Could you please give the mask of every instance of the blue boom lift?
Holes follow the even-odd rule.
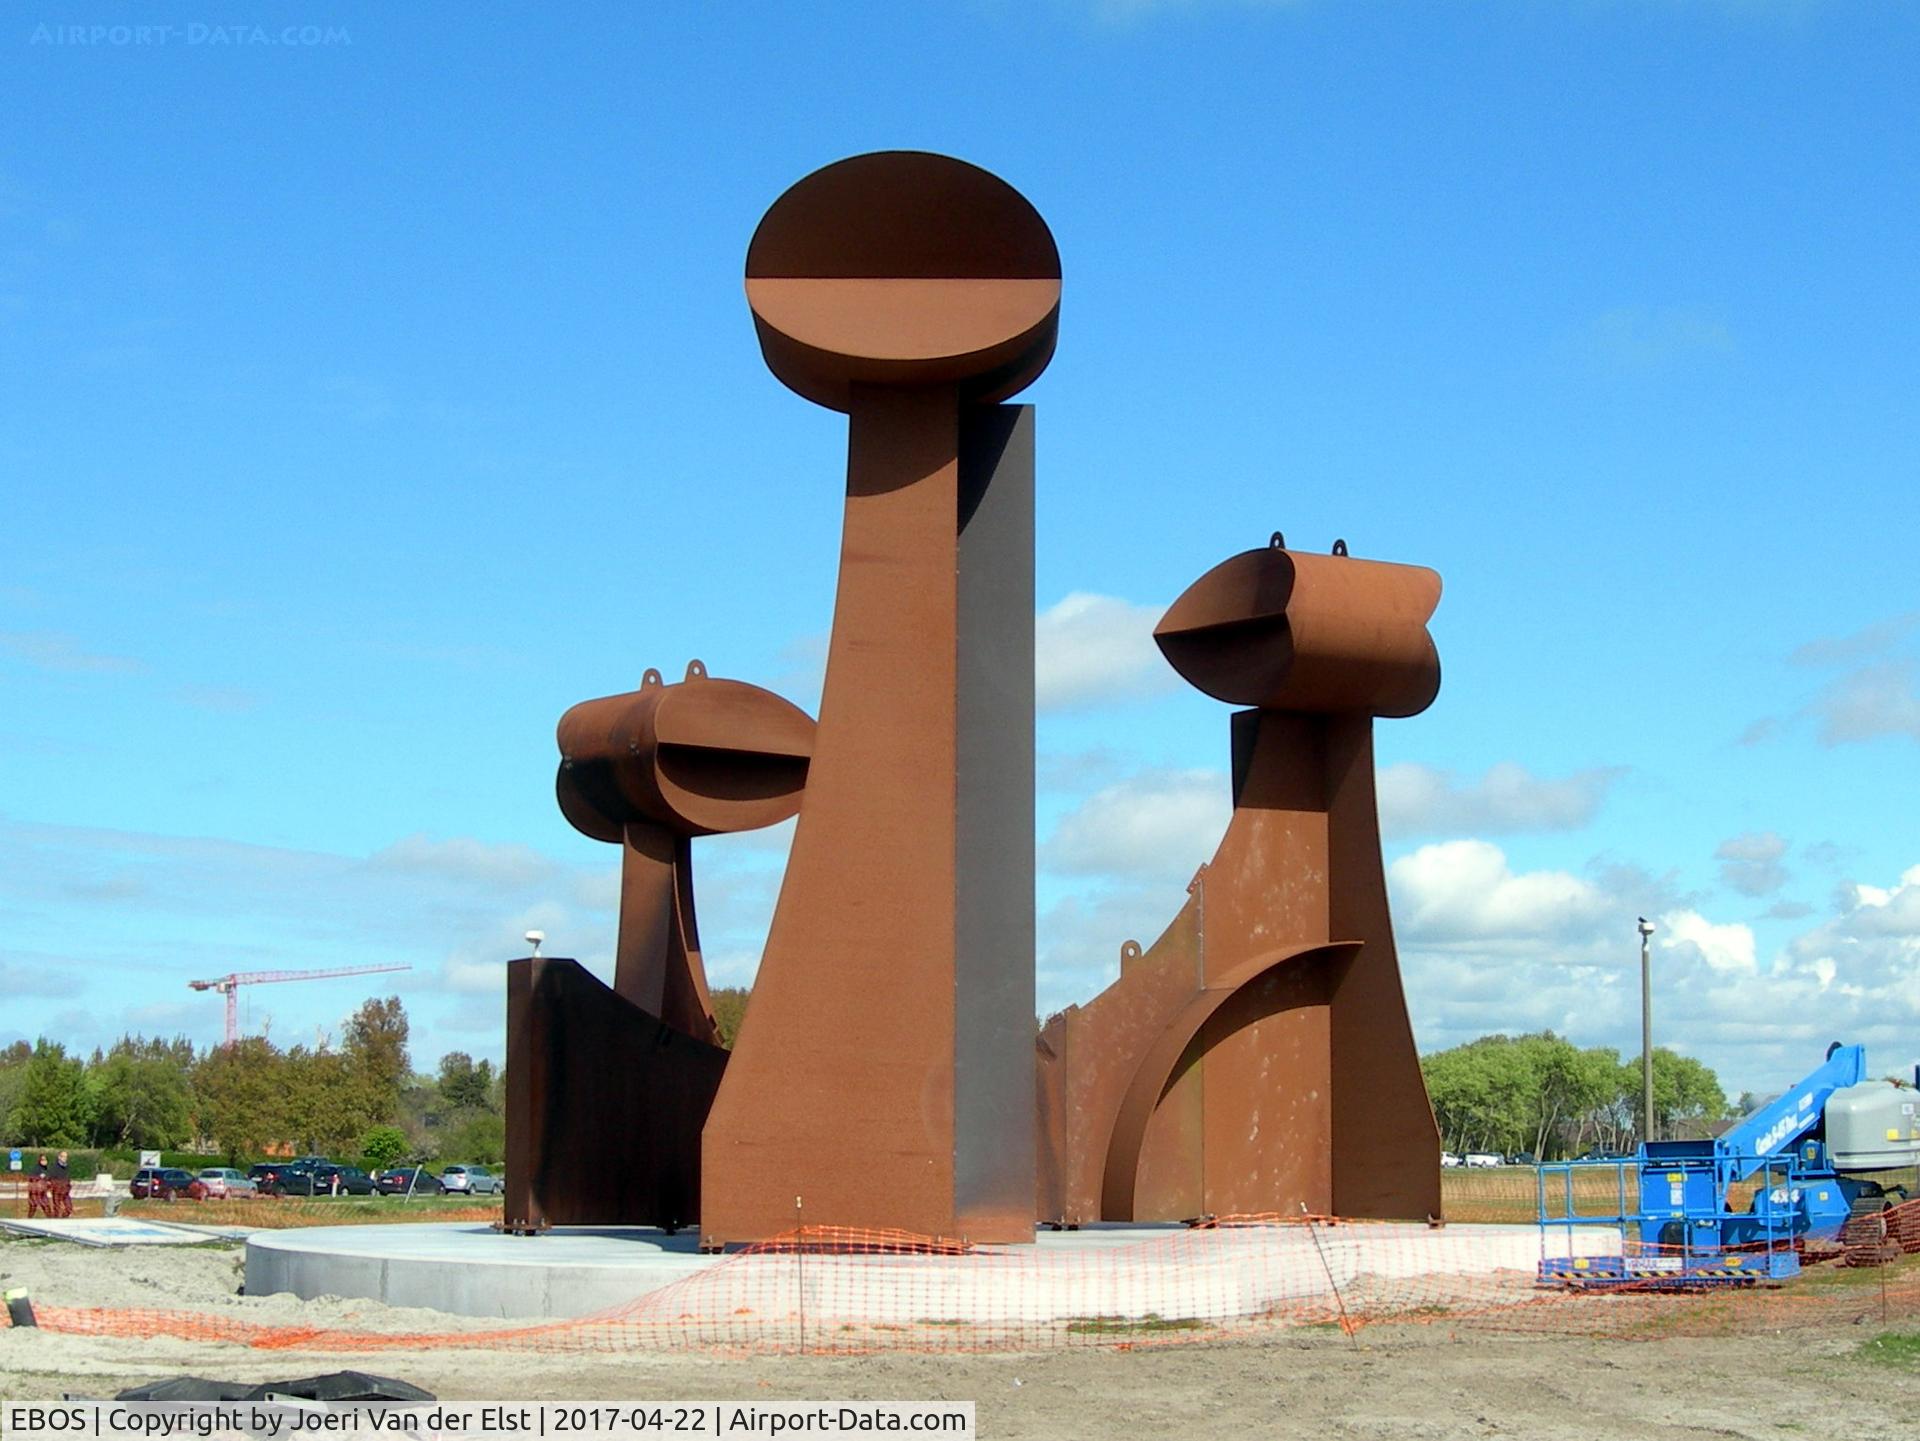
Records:
[[[1778,1098],[1716,1138],[1643,1142],[1634,1157],[1614,1162],[1563,1162],[1538,1168],[1541,1225],[1567,1228],[1567,1255],[1542,1260],[1542,1280],[1579,1286],[1748,1284],[1797,1274],[1799,1240],[1834,1240],[1854,1213],[1881,1210],[1906,1199],[1903,1186],[1885,1173],[1920,1163],[1920,1092],[1902,1083],[1869,1081],[1864,1047],[1834,1043],[1820,1066]],[[1620,1256],[1574,1254],[1574,1227],[1618,1227],[1626,1243]],[[1590,1188],[1578,1181],[1612,1169],[1619,1203],[1612,1214],[1580,1214]],[[1628,1171],[1637,1171],[1638,1210],[1626,1207]],[[1734,1191],[1752,1188],[1745,1205],[1733,1205]]]

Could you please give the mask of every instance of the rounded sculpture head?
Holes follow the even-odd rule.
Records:
[[[561,761],[556,788],[562,813],[580,832],[604,841],[619,841],[626,824],[649,820],[686,836],[738,831],[774,824],[797,813],[810,761],[815,722],[804,712],[774,693],[743,682],[709,678],[696,660],[682,683],[664,685],[657,671],[648,671],[640,690],[579,703],[566,712],[557,728]]]
[[[1426,625],[1440,599],[1441,578],[1428,568],[1349,558],[1343,553],[1316,555],[1287,550],[1275,544],[1236,555],[1207,572],[1174,602],[1153,632],[1163,654],[1185,680],[1207,694],[1229,703],[1270,709],[1405,717],[1424,711],[1438,693],[1439,659]]]
[[[954,386],[971,400],[995,401],[1016,393],[1039,375],[1051,357],[1056,337],[1061,278],[1057,248],[1044,221],[1023,195],[989,172],[957,159],[923,152],[894,151],[860,155],[830,165],[798,181],[767,211],[749,244],[745,286],[766,361],[777,377],[805,398],[845,412],[853,385]]]

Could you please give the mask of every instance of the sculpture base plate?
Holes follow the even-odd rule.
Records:
[[[1499,1278],[1527,1292],[1543,1255],[1620,1255],[1622,1235],[1614,1227],[1542,1228],[1530,1225],[1451,1225],[1437,1231],[1418,1224],[1371,1223],[1329,1227],[1231,1227],[1190,1231],[1179,1226],[1097,1224],[1077,1231],[1040,1231],[1034,1246],[982,1247],[966,1255],[890,1254],[700,1254],[692,1229],[670,1237],[653,1228],[559,1228],[534,1237],[511,1236],[467,1222],[305,1228],[252,1234],[246,1246],[246,1295],[345,1296],[472,1317],[569,1318],[621,1310],[625,1319],[723,1323],[747,1308],[765,1318],[801,1311],[820,1322],[862,1324],[1047,1324],[1079,1318],[1140,1316],[1229,1318],[1332,1299],[1333,1284],[1349,1297],[1382,1285],[1439,1291],[1471,1277]]]

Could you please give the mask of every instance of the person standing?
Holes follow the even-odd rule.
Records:
[[[69,1158],[69,1153],[63,1149],[58,1152],[52,1174],[52,1215],[67,1219],[73,1215]]]
[[[29,1218],[37,1215],[51,1215],[48,1198],[49,1174],[48,1156],[41,1152],[28,1179],[29,1203],[28,1212]]]

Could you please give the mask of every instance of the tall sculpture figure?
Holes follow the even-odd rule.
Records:
[[[745,286],[765,359],[777,378],[804,397],[848,415],[849,455],[838,588],[818,728],[791,856],[749,1010],[705,1131],[702,1237],[710,1245],[746,1241],[806,1223],[890,1227],[994,1242],[1032,1238],[1033,792],[1033,438],[1031,409],[998,404],[1039,375],[1053,353],[1060,293],[1059,257],[1046,225],[1023,196],[989,173],[946,156],[892,151],[847,159],[799,181],[765,215],[748,250]]]
[[[1372,719],[1419,713],[1438,693],[1439,662],[1426,628],[1441,588],[1432,570],[1267,547],[1217,565],[1177,599],[1155,632],[1166,659],[1195,687],[1232,705],[1233,819],[1176,919],[1147,951],[1129,941],[1117,983],[1047,1023],[1034,1050],[1033,411],[1006,402],[1043,372],[1055,348],[1062,280],[1053,238],[1029,202],[992,174],[945,156],[893,151],[840,161],[798,182],[767,211],[747,252],[746,294],[768,368],[798,395],[848,416],[849,448],[835,611],[818,725],[774,694],[690,667],[685,680],[576,705],[560,722],[559,804],[570,822],[623,853],[619,949],[611,988],[569,960],[529,957],[508,967],[508,1225],[698,1223],[710,1249],[816,1225],[875,1228],[990,1242],[1030,1241],[1036,1216],[1062,1225],[1271,1211],[1407,1218],[1439,1214],[1438,1138],[1418,1068],[1395,956],[1375,815]],[[798,813],[798,826],[747,1016],[731,1054],[719,1048],[694,922],[690,843],[701,835],[768,824]]]
[[[1233,818],[1213,860],[1196,875],[1185,907],[1151,948],[1123,947],[1121,978],[1090,1003],[1055,1016],[1040,1035],[1040,1218],[1057,1223],[1176,1219],[1265,1212],[1416,1219],[1440,1214],[1438,1137],[1417,1060],[1398,972],[1380,853],[1372,744],[1373,717],[1416,715],[1439,689],[1439,660],[1425,625],[1439,600],[1440,577],[1424,568],[1289,551],[1274,544],[1237,555],[1202,576],[1171,606],[1154,633],[1165,657],[1185,679],[1212,697],[1249,708],[1231,717]]]
[[[667,685],[650,669],[639,690],[576,704],[560,720],[557,795],[562,813],[581,833],[622,847],[621,894],[614,984],[610,989],[574,960],[534,956],[509,963],[508,996],[506,1221],[515,1230],[554,1224],[654,1224],[674,1229],[700,1216],[699,1135],[726,1065],[700,955],[692,888],[691,841],[694,837],[767,826],[795,814],[806,780],[814,726],[803,712],[770,692],[738,681],[711,678],[696,660],[681,684]]]

